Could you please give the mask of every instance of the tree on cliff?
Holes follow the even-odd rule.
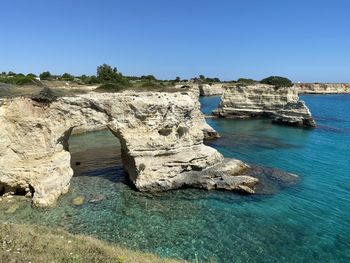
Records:
[[[141,78],[141,80],[152,81],[157,81],[157,79],[152,75],[142,75]]]
[[[52,76],[50,72],[48,71],[44,71],[46,72],[42,72],[39,76],[41,80],[47,80],[52,79]]]
[[[254,79],[244,78],[239,78],[237,81],[237,83],[242,84],[249,85],[253,85],[257,83],[259,81],[252,80]]]
[[[269,77],[264,79],[260,81],[260,83],[265,84],[274,85],[272,86],[279,87],[289,87],[293,86],[293,85],[292,81],[287,78],[278,76],[271,76]]]
[[[120,73],[118,72],[116,67],[112,68],[112,67],[106,64],[104,64],[97,67],[97,77],[100,83],[118,83],[127,85],[128,84],[128,80]]]
[[[128,79],[118,72],[117,68],[113,68],[106,64],[104,64],[97,67],[97,78],[98,82],[103,84],[98,89],[102,91],[119,91],[130,86],[131,85]]]
[[[64,73],[61,77],[62,80],[69,81],[73,81],[74,80],[74,76],[68,73]]]

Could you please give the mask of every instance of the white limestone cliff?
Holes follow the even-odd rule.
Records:
[[[299,100],[297,89],[292,87],[288,88],[277,88],[273,86],[261,84],[246,86],[240,86],[226,87],[225,91],[222,96],[218,109],[213,112],[213,115],[220,117],[241,119],[244,118],[264,117],[271,118],[276,123],[301,127],[314,127],[316,124],[309,110],[303,101]]]
[[[298,91],[299,94],[337,94],[350,93],[350,83],[302,83],[298,84],[293,85]]]
[[[213,84],[202,84],[198,85],[200,94],[202,96],[209,96],[222,95],[225,89],[224,88],[224,84],[222,83],[215,83]]]
[[[128,91],[121,93],[90,93],[73,97],[62,97],[49,104],[35,102],[29,98],[20,98],[4,99],[0,101],[0,195],[22,194],[31,197],[35,206],[49,206],[55,203],[58,197],[68,191],[73,171],[70,165],[70,157],[68,139],[74,129],[93,130],[97,127],[107,126],[121,142],[123,165],[132,183],[141,191],[163,191],[185,186],[190,186],[208,189],[225,189],[242,191],[252,193],[259,179],[243,174],[249,166],[237,160],[226,162],[219,152],[203,143],[204,136],[203,128],[209,129],[201,112],[196,92],[188,91],[170,93],[160,92],[138,92]]]

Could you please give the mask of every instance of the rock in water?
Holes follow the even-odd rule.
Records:
[[[93,196],[93,198],[89,200],[89,203],[98,203],[104,200],[105,198],[105,196],[100,194]]]
[[[225,91],[221,98],[219,106],[217,110],[213,111],[213,115],[220,117],[241,119],[246,118],[262,117],[271,118],[274,123],[294,126],[299,127],[315,127],[316,124],[309,110],[306,106],[304,102],[299,100],[297,88],[291,87],[282,87],[278,88],[273,86],[268,85],[258,84],[259,85],[226,87]]]
[[[72,200],[72,204],[78,206],[82,205],[84,203],[85,197],[83,196],[79,196],[77,197]]]
[[[10,206],[5,212],[7,214],[12,214],[16,212],[16,211],[19,207],[19,205],[18,204],[14,204]]]

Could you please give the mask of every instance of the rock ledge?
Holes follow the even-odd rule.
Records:
[[[225,91],[222,96],[218,109],[213,111],[213,115],[219,117],[240,119],[261,117],[270,118],[275,123],[300,127],[315,127],[316,124],[309,110],[303,101],[299,100],[297,88],[275,88],[274,86],[259,84],[258,85],[244,86],[226,87]]]

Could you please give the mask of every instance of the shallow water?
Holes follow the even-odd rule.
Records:
[[[316,119],[319,127],[313,130],[285,127],[271,124],[269,120],[207,120],[223,137],[210,143],[227,157],[235,157],[248,162],[279,168],[300,175],[301,180],[299,184],[271,196],[249,196],[239,195],[229,192],[212,192],[190,189],[173,191],[154,195],[137,192],[127,185],[121,164],[119,141],[106,131],[71,137],[72,165],[76,172],[69,194],[61,197],[55,209],[42,211],[32,209],[27,202],[23,202],[14,214],[8,213],[0,214],[0,220],[22,223],[35,223],[53,227],[62,227],[74,233],[91,234],[103,239],[130,247],[157,253],[166,257],[175,257],[193,260],[196,256],[200,259],[215,259],[219,262],[350,262],[350,120],[348,116],[350,109],[350,95],[313,95],[303,97]],[[201,99],[203,110],[207,115],[216,107],[219,101],[218,97],[206,97]],[[83,194],[85,201],[82,206],[71,205],[72,198]],[[0,203],[4,210],[12,204]]]

